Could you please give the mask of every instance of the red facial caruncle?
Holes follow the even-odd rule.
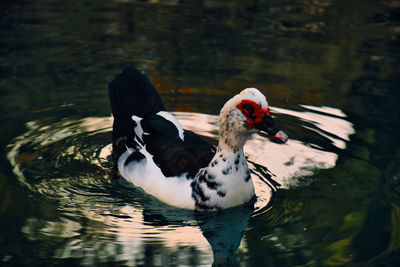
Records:
[[[270,113],[270,109],[268,108],[264,109],[260,107],[257,103],[251,100],[242,100],[236,107],[238,108],[247,119],[247,123],[251,128],[255,128],[255,124],[260,123],[265,114],[271,116]]]

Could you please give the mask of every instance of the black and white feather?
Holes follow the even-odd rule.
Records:
[[[110,101],[114,118],[113,131],[113,158],[117,163],[120,174],[134,185],[140,187],[146,192],[171,205],[183,208],[204,210],[228,208],[249,202],[254,198],[254,189],[247,163],[243,151],[243,146],[249,136],[257,130],[247,126],[247,119],[237,106],[242,100],[247,99],[259,103],[260,107],[267,109],[268,104],[264,96],[256,89],[252,88],[244,90],[226,103],[220,114],[220,123],[221,138],[217,149],[200,136],[190,131],[184,130],[181,125],[172,114],[167,111],[158,93],[147,77],[135,68],[127,68],[109,84],[109,91]]]

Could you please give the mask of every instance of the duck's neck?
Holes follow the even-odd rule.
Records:
[[[232,132],[227,131],[224,129],[220,129],[221,134],[219,142],[218,147],[219,150],[228,151],[233,151],[235,152],[239,151],[243,152],[243,148],[248,138],[248,134],[244,134],[239,132],[232,131]]]
[[[250,133],[247,129],[243,127],[243,123],[236,119],[237,114],[232,112],[227,114],[221,111],[220,117],[219,118],[219,122],[220,138],[218,147],[226,151],[243,151],[243,147],[249,137]]]
[[[213,168],[215,167],[227,170],[229,171],[223,171],[224,176],[228,174],[234,175],[240,170],[247,172],[248,167],[247,166],[246,158],[245,158],[243,150],[243,146],[237,147],[233,147],[220,140],[216,153],[213,159],[210,164],[210,167]],[[217,165],[218,162],[218,167]]]
[[[243,154],[243,145],[233,145],[231,144],[233,143],[228,140],[221,138],[218,145],[217,152],[218,153],[237,154],[235,153],[242,154]]]

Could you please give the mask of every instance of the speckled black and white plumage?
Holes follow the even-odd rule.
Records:
[[[264,96],[256,88],[248,88],[228,101],[221,110],[219,121],[221,137],[217,149],[201,137],[190,131],[184,130],[180,124],[171,113],[167,112],[159,94],[144,74],[133,68],[127,68],[112,81],[109,86],[110,101],[114,117],[113,132],[113,158],[117,163],[120,174],[126,179],[167,204],[183,208],[203,210],[212,210],[228,208],[250,202],[254,197],[254,187],[244,154],[243,147],[246,141],[251,134],[260,130],[265,131],[276,137],[286,141],[286,135],[275,127],[268,110],[268,104]]]

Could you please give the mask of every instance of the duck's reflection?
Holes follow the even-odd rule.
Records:
[[[199,222],[202,233],[212,247],[213,255],[213,266],[234,266],[238,265],[236,261],[236,252],[240,244],[248,223],[250,217],[254,210],[254,205],[252,204],[236,207],[230,209],[224,210],[214,213],[196,213],[196,218]]]
[[[155,210],[154,207],[149,207],[143,210],[143,220],[147,223],[153,226],[161,226],[183,224],[190,222],[199,226],[202,234],[210,245],[213,253],[213,266],[237,266],[236,255],[237,250],[240,245],[249,220],[254,210],[254,204],[250,204],[236,207],[224,210],[213,212],[193,212],[192,216],[183,212],[176,211],[172,214],[163,212],[167,211],[163,209]]]

